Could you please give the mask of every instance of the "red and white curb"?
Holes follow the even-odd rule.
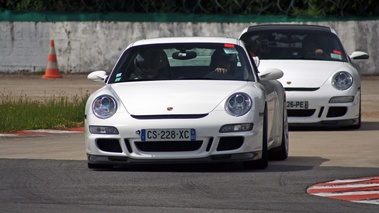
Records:
[[[30,130],[26,130],[8,133],[0,133],[0,137],[10,137],[29,136],[39,136],[51,134],[63,134],[78,133],[82,133],[84,132],[84,128],[69,128],[71,129],[63,130],[54,130],[48,129]]]
[[[366,177],[350,179],[338,180],[322,183],[317,184],[313,185],[307,189],[308,193],[313,195],[325,197],[353,202],[360,203],[376,204],[379,205],[379,176],[375,176],[371,177]]]

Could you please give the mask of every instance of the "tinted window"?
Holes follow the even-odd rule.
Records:
[[[166,44],[138,46],[126,50],[116,65],[110,77],[109,83],[113,83],[129,81],[154,80],[170,80],[193,79],[220,80],[254,80],[254,73],[245,50],[239,46],[231,44],[207,44],[201,43],[199,44]],[[214,72],[219,67],[223,67],[228,70],[227,73]]]
[[[285,59],[318,60],[347,61],[346,55],[342,46],[337,36],[330,32],[305,31],[305,30],[300,31],[296,30],[267,30],[263,31],[251,31],[244,34],[241,38],[246,44],[249,50],[253,56],[257,56],[261,59]]]

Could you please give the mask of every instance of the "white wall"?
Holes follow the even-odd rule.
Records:
[[[146,22],[0,22],[0,72],[16,72],[20,71],[33,72],[42,71],[46,68],[49,49],[49,39],[55,40],[55,46],[60,72],[65,73],[87,73],[94,70],[103,70],[110,71],[121,53],[129,44],[136,40],[148,38],[176,36],[217,36],[238,37],[243,28],[259,23],[184,23],[178,22],[168,23]],[[336,30],[349,54],[355,50],[367,51],[370,55],[370,59],[358,62],[363,75],[379,74],[379,62],[377,53],[379,48],[378,38],[379,32],[378,21],[348,21],[344,22],[322,22],[305,24],[317,24],[331,26]]]

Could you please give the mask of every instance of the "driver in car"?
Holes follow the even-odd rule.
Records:
[[[315,39],[317,39],[310,36],[308,36],[303,40],[302,47],[304,56],[326,56],[326,55],[323,50]]]
[[[163,50],[159,49],[149,49],[142,51],[135,57],[134,62],[134,73],[131,74],[130,79],[166,79],[169,77],[168,72],[168,62],[166,54]]]

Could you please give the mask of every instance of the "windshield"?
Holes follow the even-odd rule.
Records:
[[[181,80],[185,79],[208,80],[247,80],[254,81],[255,77],[254,72],[245,49],[239,46],[233,44],[203,43],[191,43],[185,44],[182,43],[178,44],[160,44],[137,46],[130,48],[124,52],[117,63],[110,77],[108,83],[113,83],[131,81],[160,80]]]
[[[261,59],[275,59],[279,60],[283,59],[318,60],[341,61],[347,61],[347,57],[340,41],[336,35],[330,32],[307,31],[305,30],[274,30],[254,31],[247,32],[240,37],[246,44],[252,56],[257,56]]]

